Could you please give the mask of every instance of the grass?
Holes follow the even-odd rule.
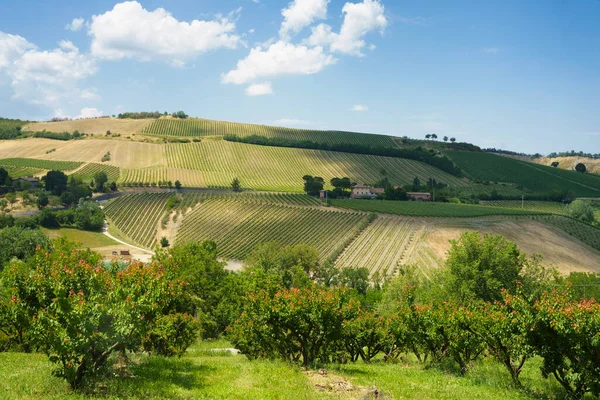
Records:
[[[43,354],[0,353],[0,398],[73,400],[94,398],[111,399],[352,399],[362,398],[362,392],[343,392],[321,391],[315,386],[315,381],[298,366],[278,361],[259,360],[249,361],[245,356],[212,350],[232,347],[227,341],[199,342],[192,346],[182,358],[166,358],[141,355],[131,357],[132,362],[126,371],[114,371],[87,388],[79,392],[72,392],[64,381],[51,375],[52,365]],[[349,381],[352,385],[366,388],[375,386],[389,398],[398,399],[564,399],[563,390],[553,378],[543,379],[539,371],[540,359],[534,359],[526,363],[521,379],[526,388],[523,392],[514,388],[506,371],[497,363],[487,359],[476,363],[466,376],[459,376],[450,369],[434,368],[424,368],[409,357],[402,363],[395,364],[376,361],[370,364],[359,362],[352,364],[326,366],[329,378],[335,381]]]
[[[70,228],[50,229],[42,228],[44,233],[51,238],[65,237],[68,240],[81,243],[81,247],[94,249],[95,248],[110,246],[119,244],[114,240],[99,232],[84,231]]]
[[[19,167],[36,168],[40,169],[53,170],[63,171],[72,170],[78,168],[83,162],[71,161],[58,161],[38,159],[28,158],[6,158],[4,159],[0,159],[0,165],[4,165],[8,166]]]
[[[497,215],[528,215],[543,214],[538,211],[523,210],[510,208],[505,208],[463,204],[441,203],[406,201],[390,201],[368,200],[334,200],[330,203],[337,207],[345,208],[363,211],[412,216],[439,217],[475,217]]]
[[[502,208],[521,209],[531,211],[537,211],[547,213],[563,215],[565,214],[564,207],[561,203],[540,201],[530,201],[528,200],[523,202],[520,200],[495,200],[493,201],[481,201],[480,204],[486,206],[498,207]]]
[[[530,193],[537,194],[562,193],[566,191],[574,191],[578,197],[600,197],[600,177],[587,174],[583,174],[526,162],[511,158],[482,152],[446,151],[446,155],[471,178],[481,181],[500,182],[509,182],[519,185]]]

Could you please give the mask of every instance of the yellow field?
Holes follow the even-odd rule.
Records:
[[[574,170],[576,165],[579,163],[586,165],[587,171],[593,173],[600,174],[600,159],[595,159],[584,157],[561,157],[551,158],[541,157],[543,158],[533,159],[530,161],[540,164],[550,166],[554,162],[559,162],[558,168],[570,170]]]
[[[114,134],[128,135],[141,133],[143,129],[153,121],[152,119],[142,119],[138,120],[130,119],[100,118],[95,119],[86,119],[69,121],[51,122],[37,122],[26,125],[22,131],[40,131],[45,130],[49,132],[73,132],[75,129],[82,133],[93,134],[100,134],[104,135],[108,129]]]

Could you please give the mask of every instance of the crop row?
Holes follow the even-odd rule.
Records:
[[[333,177],[348,177],[358,183],[373,183],[381,178],[380,170],[386,170],[390,181],[395,184],[410,184],[416,176],[425,181],[430,177],[451,186],[462,187],[468,184],[460,179],[421,162],[398,158],[325,151],[263,146],[223,141],[214,141],[199,143],[166,145],[166,159],[169,167],[201,171],[207,187],[229,187],[236,176],[240,179],[242,187],[264,190],[296,192],[302,191],[303,185],[302,176],[307,175],[322,176],[327,183]]]
[[[9,176],[13,178],[33,176],[41,173],[47,170],[33,167],[29,167],[10,165],[4,165],[0,163],[0,168],[4,169],[8,172]]]
[[[237,201],[255,204],[274,204],[296,206],[300,206],[319,207],[321,204],[319,200],[304,194],[280,193],[267,193],[245,192],[239,193],[185,193],[180,204],[179,208],[184,211],[194,206],[198,203],[208,200],[214,199],[218,200]]]
[[[404,219],[400,217],[393,217],[379,216],[350,244],[336,261],[336,266],[340,268],[351,267],[364,267],[369,269],[371,275],[378,274],[381,278],[394,271],[402,258],[411,241],[412,235],[416,229],[416,223],[409,219]]]
[[[234,259],[244,259],[258,244],[274,240],[283,245],[291,245],[302,243],[315,247],[324,260],[335,249],[337,244],[344,241],[347,235],[351,235],[352,227],[368,216],[361,213],[352,213],[322,210],[314,208],[294,207],[271,204],[262,204],[217,200],[210,200],[202,203],[186,216],[177,235],[177,243],[210,239],[216,241],[223,256]]]
[[[541,216],[535,217],[535,219],[556,226],[570,235],[585,243],[596,250],[600,250],[600,229],[568,217],[553,215],[555,216]]]
[[[0,159],[0,165],[3,165],[17,167],[29,167],[41,169],[50,170],[66,171],[73,170],[79,167],[83,162],[67,161],[59,161],[39,159],[27,158],[7,158],[5,159]]]
[[[516,209],[475,205],[444,203],[423,202],[409,201],[389,201],[367,200],[334,200],[331,202],[334,206],[362,211],[411,216],[438,217],[474,217],[494,215],[528,215],[543,214],[542,212]]]
[[[73,175],[78,178],[88,181],[93,179],[95,174],[100,172],[104,172],[108,175],[108,180],[112,182],[117,182],[119,178],[120,172],[118,167],[110,165],[97,163],[88,163],[80,169],[76,171]]]
[[[520,210],[534,211],[553,214],[564,214],[564,207],[561,203],[541,201],[535,201],[505,200],[495,200],[493,201],[484,201],[480,202],[480,205],[501,208],[522,209]]]
[[[299,129],[261,125],[237,123],[200,119],[175,120],[171,119],[158,119],[146,127],[142,132],[154,135],[181,136],[186,137],[219,136],[231,135],[244,136],[257,135],[261,136],[310,141],[318,143],[337,144],[351,144],[375,147],[396,147],[391,136],[338,131],[330,131]]]
[[[150,248],[155,244],[158,224],[165,211],[167,199],[174,194],[168,193],[139,193],[119,197],[108,204],[104,210],[105,214],[110,222],[115,226],[129,239],[135,243],[144,247]]]

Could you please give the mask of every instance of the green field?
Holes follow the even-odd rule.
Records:
[[[448,151],[444,153],[469,177],[480,181],[499,182],[509,182],[519,185],[529,193],[537,195],[547,195],[553,193],[561,194],[567,191],[572,191],[579,197],[600,197],[600,177],[587,174],[578,173],[521,161],[511,158],[483,152]]]
[[[100,232],[96,232],[84,231],[70,228],[50,229],[42,228],[43,232],[51,239],[61,237],[63,237],[71,241],[76,242],[81,244],[83,248],[91,248],[91,249],[108,246],[117,245],[117,242]]]
[[[211,239],[216,240],[221,256],[233,259],[244,259],[258,244],[271,241],[276,241],[283,245],[307,244],[316,248],[324,260],[339,248],[340,243],[344,243],[355,234],[353,230],[367,215],[362,213],[331,211],[309,207],[286,206],[274,204],[257,204],[252,202],[219,200],[215,199],[203,202],[184,217],[181,227],[178,231],[176,243],[181,243]]]
[[[148,248],[152,248],[156,242],[157,228],[166,208],[166,201],[174,194],[168,193],[142,193],[122,196],[107,204],[104,210],[106,216],[110,224],[117,228],[124,237],[133,243]]]
[[[392,137],[384,135],[369,134],[338,131],[328,131],[299,129],[261,125],[238,123],[200,119],[188,119],[184,120],[168,119],[157,119],[150,124],[142,131],[146,134],[188,137],[219,136],[231,135],[242,136],[256,135],[268,137],[276,137],[288,139],[312,141],[317,143],[340,144],[352,144],[375,147],[396,147]]]
[[[482,201],[478,204],[485,206],[500,208],[506,208],[540,212],[546,213],[563,215],[565,213],[563,205],[561,203],[540,201],[531,201],[527,200],[523,201],[517,200],[495,200],[493,201]]]
[[[333,206],[368,212],[374,212],[399,215],[431,217],[473,217],[497,215],[523,215],[542,214],[538,211],[532,211],[508,208],[461,204],[442,203],[407,201],[390,201],[368,200],[331,200]]]
[[[38,159],[28,158],[6,158],[4,159],[0,159],[0,165],[4,166],[34,168],[47,170],[51,170],[66,171],[73,170],[79,167],[83,162],[69,161],[58,161]]]
[[[229,187],[234,177],[239,177],[242,187],[271,191],[301,192],[303,188],[302,176],[307,175],[322,176],[327,183],[333,177],[348,177],[359,183],[373,183],[381,179],[380,170],[385,169],[391,182],[399,185],[411,183],[416,176],[425,181],[430,177],[454,187],[464,187],[469,185],[463,180],[423,163],[411,160],[397,158],[326,151],[272,147],[221,141],[185,144],[166,144],[166,158],[168,167],[182,169],[200,171],[207,187]]]
[[[120,172],[118,167],[110,165],[97,163],[88,163],[80,169],[73,173],[74,176],[81,179],[85,181],[91,181],[96,173],[100,172],[104,172],[108,175],[108,180],[112,182],[116,182],[119,180],[119,176]]]
[[[578,239],[593,248],[600,251],[600,229],[595,227],[571,218],[562,216],[537,216],[535,219],[555,226],[566,232],[570,235]]]
[[[4,169],[8,172],[9,176],[13,178],[33,176],[42,173],[47,170],[39,168],[32,167],[28,167],[13,165],[4,165],[0,163],[0,168]]]

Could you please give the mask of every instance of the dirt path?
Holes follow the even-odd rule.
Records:
[[[103,234],[117,242],[145,253],[149,254],[154,255],[155,253],[149,250],[138,247],[123,241],[115,237],[108,232],[108,225],[106,221],[105,220],[102,230]]]

